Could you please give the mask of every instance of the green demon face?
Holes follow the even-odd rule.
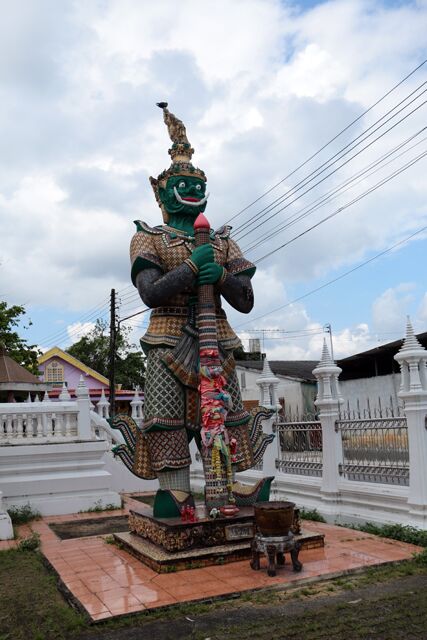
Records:
[[[193,218],[197,217],[197,215],[205,210],[207,202],[207,196],[205,193],[206,184],[201,178],[193,176],[179,176],[173,176],[168,178],[165,188],[159,187],[159,196],[168,214],[176,214]]]

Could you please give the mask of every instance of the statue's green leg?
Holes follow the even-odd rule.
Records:
[[[190,491],[190,467],[179,469],[169,470],[158,472],[158,477],[160,488],[156,494],[153,510],[153,516],[160,518],[168,518],[179,517],[183,506],[194,506],[194,499]]]

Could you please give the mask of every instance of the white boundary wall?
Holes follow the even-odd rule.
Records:
[[[3,512],[7,507],[28,505],[45,515],[67,514],[87,510],[94,507],[112,505],[120,508],[121,498],[115,486],[115,479],[112,473],[115,469],[116,461],[110,461],[111,440],[106,430],[96,427],[86,385],[81,377],[75,402],[67,399],[52,403],[46,393],[44,402],[20,403],[5,403],[0,405],[0,491],[2,498],[0,505],[0,539],[9,538]],[[103,426],[110,427],[105,420]]]
[[[332,362],[325,344],[321,362],[314,372],[318,380],[318,394],[316,402],[322,430],[322,477],[282,473],[277,469],[280,458],[277,439],[268,447],[263,460],[262,470],[251,470],[237,475],[240,481],[253,484],[261,477],[275,475],[275,480],[272,486],[272,499],[288,499],[307,509],[316,509],[328,522],[351,523],[375,522],[380,524],[395,523],[427,529],[427,351],[423,349],[414,336],[409,322],[405,341],[396,358],[401,365],[402,375],[389,377],[390,390],[395,393],[396,379],[401,383],[397,396],[398,404],[403,405],[407,423],[409,446],[409,486],[348,480],[339,475],[339,466],[342,461],[342,446],[341,435],[336,427],[343,401],[338,384],[338,377],[341,370]],[[195,458],[196,448],[193,444],[192,486],[200,491],[204,484],[202,465]],[[271,434],[274,430],[275,416],[264,422],[264,431]],[[376,396],[378,389],[372,388],[372,401]],[[348,390],[353,380],[343,384]]]

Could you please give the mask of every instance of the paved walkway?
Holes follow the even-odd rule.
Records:
[[[321,549],[301,550],[300,558],[304,565],[301,573],[293,573],[290,563],[278,568],[276,577],[267,577],[265,559],[260,571],[252,571],[248,560],[217,566],[213,566],[167,574],[157,574],[123,550],[105,542],[102,537],[88,537],[61,541],[50,528],[48,523],[95,517],[99,518],[126,514],[125,509],[96,514],[92,513],[50,517],[31,523],[31,529],[40,533],[43,554],[54,568],[67,588],[80,603],[94,621],[148,609],[230,594],[277,585],[282,587],[367,566],[408,559],[420,549],[416,546],[381,538],[349,529],[315,522],[304,521],[304,531],[325,533],[325,547]],[[2,542],[0,548],[6,548],[16,543]],[[28,525],[22,534],[30,529]]]

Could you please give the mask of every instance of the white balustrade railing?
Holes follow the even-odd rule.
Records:
[[[68,402],[42,403],[8,403],[0,404],[0,445],[37,443],[44,442],[75,440],[78,436],[78,418],[79,410],[77,402]]]
[[[91,428],[93,439],[106,440],[110,446],[112,446],[125,443],[123,436],[118,430],[112,429],[110,425],[106,419],[102,417],[95,411],[91,410],[90,412]]]

